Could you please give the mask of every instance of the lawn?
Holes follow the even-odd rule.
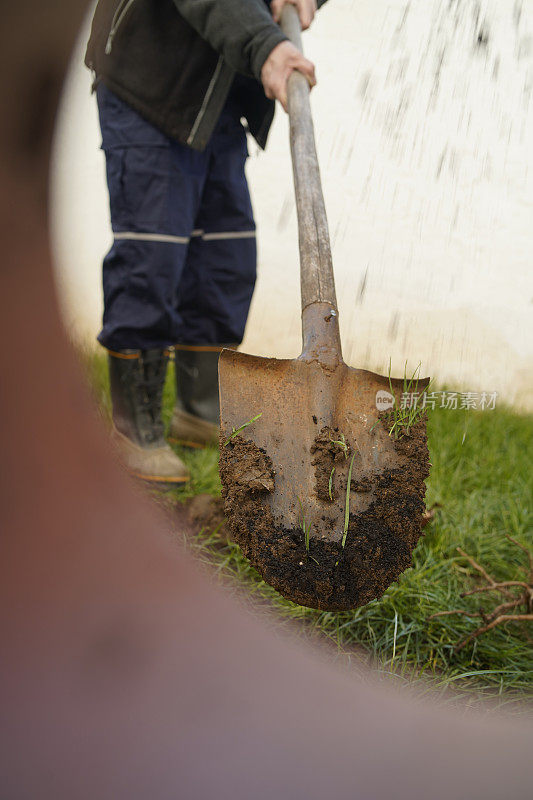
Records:
[[[281,627],[289,626],[303,636],[315,635],[328,642],[337,658],[350,661],[354,667],[369,659],[379,672],[393,674],[398,681],[416,685],[439,695],[448,688],[456,689],[451,700],[476,704],[480,698],[491,698],[493,705],[522,710],[522,699],[533,700],[533,623],[508,622],[482,635],[456,653],[453,646],[477,627],[480,621],[459,615],[428,619],[432,614],[450,609],[489,610],[503,600],[492,592],[461,598],[460,593],[481,585],[476,571],[456,549],[460,547],[486,569],[495,580],[524,580],[527,556],[505,536],[510,535],[527,547],[533,548],[533,415],[520,415],[501,406],[494,410],[476,411],[436,409],[430,413],[428,428],[432,470],[428,483],[427,506],[441,504],[414,553],[413,566],[379,600],[352,612],[334,613],[309,610],[285,600],[265,584],[240,553],[239,548],[222,540],[216,531],[201,531],[189,546],[202,561],[208,561],[231,590],[237,588],[268,611]],[[220,494],[217,448],[198,451],[176,448],[190,470],[193,479],[186,487],[167,493],[167,498],[183,503],[198,493]],[[105,417],[110,417],[105,358],[99,354],[82,357],[98,405]],[[170,369],[165,390],[165,417],[168,422],[173,401],[173,375]]]

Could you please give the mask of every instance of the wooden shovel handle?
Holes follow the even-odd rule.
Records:
[[[309,98],[310,87],[304,75],[295,70],[289,78],[287,87],[291,150],[298,221],[301,280],[301,293],[304,352],[312,348],[316,356],[317,350],[336,350],[340,359],[340,340],[338,334],[338,314],[328,226],[315,143],[314,129]],[[303,52],[299,17],[295,6],[286,3],[281,14],[281,28],[296,47]],[[333,312],[333,324],[324,326],[322,316]],[[311,309],[314,304],[321,304],[321,308]]]

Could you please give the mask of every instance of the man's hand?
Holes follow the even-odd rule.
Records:
[[[289,3],[296,6],[300,20],[302,30],[305,30],[309,28],[315,15],[317,8],[316,0],[272,0],[271,7],[271,11],[274,21],[279,23],[281,16],[281,12],[285,4]]]
[[[261,79],[266,96],[271,99],[278,99],[287,112],[287,80],[294,70],[300,71],[307,79],[312,88],[316,83],[315,70],[314,64],[304,57],[296,47],[289,41],[283,41],[274,48],[264,63],[261,72]]]

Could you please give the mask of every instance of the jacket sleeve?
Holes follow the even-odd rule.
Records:
[[[253,75],[260,80],[262,66],[270,53],[279,43],[287,39],[278,26],[273,20],[263,0],[173,0],[179,12],[187,21],[224,59],[234,70],[246,74]]]

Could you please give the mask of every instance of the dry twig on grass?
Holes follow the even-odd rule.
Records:
[[[481,619],[483,623],[454,647],[455,652],[461,650],[467,643],[499,625],[511,621],[522,622],[533,621],[533,553],[511,536],[507,535],[508,539],[526,554],[528,561],[528,567],[521,567],[526,574],[526,581],[497,581],[479,564],[469,555],[458,546],[457,550],[481,576],[486,583],[471,590],[461,593],[462,598],[485,592],[496,592],[508,599],[498,605],[488,614],[483,608],[472,612],[460,609],[438,612],[432,615],[428,619],[452,615],[459,615]]]
[[[425,510],[422,515],[421,528],[425,527],[434,520],[438,509],[442,508],[442,505],[439,503],[434,503],[430,508]]]

